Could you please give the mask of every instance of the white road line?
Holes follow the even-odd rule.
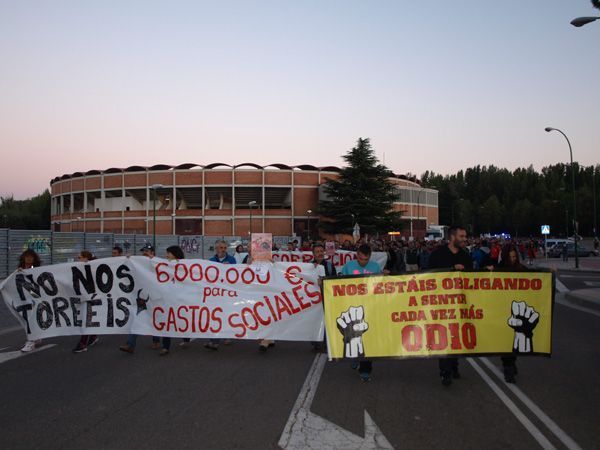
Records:
[[[556,288],[558,292],[563,293],[569,292],[569,290],[557,277],[555,281],[556,285]]]
[[[12,333],[19,330],[23,330],[23,327],[19,326],[15,326],[17,327],[13,327],[2,330],[0,330],[0,335],[2,335]]]
[[[600,311],[589,308],[575,304],[561,298],[557,297],[555,301],[558,304],[577,310],[600,317]]]
[[[485,372],[471,357],[467,358],[466,359],[493,391],[534,438],[540,445],[543,449],[556,449],[553,445],[544,435],[527,417],[517,406],[494,382]]]
[[[318,354],[315,358],[300,392],[291,412],[278,444],[282,449],[297,450],[303,450],[308,448],[326,450],[349,449],[359,449],[363,450],[376,449],[394,450],[392,446],[365,409],[364,411],[365,437],[356,435],[325,419],[311,412],[310,410],[327,358],[326,354]]]
[[[518,397],[521,402],[527,406],[546,427],[570,450],[579,450],[582,448],[570,437],[548,416],[521,390],[513,384],[504,382],[503,375],[498,368],[485,357],[484,357],[479,359],[481,360],[489,370],[509,388],[514,395]]]
[[[34,350],[30,352],[22,352],[19,350],[10,352],[0,353],[0,364],[4,363],[8,361],[29,355],[35,353],[54,347],[57,344],[47,344]]]

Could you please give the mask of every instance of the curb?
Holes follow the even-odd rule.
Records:
[[[566,300],[576,304],[597,310],[600,310],[600,301],[592,301],[582,296],[576,294],[577,291],[570,291],[564,294]],[[600,292],[600,288],[598,291]]]

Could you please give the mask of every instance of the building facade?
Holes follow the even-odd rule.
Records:
[[[197,164],[141,166],[79,172],[54,178],[50,183],[52,199],[52,225],[54,231],[152,234],[155,225],[157,234],[203,234],[209,236],[243,236],[250,232],[266,232],[281,236],[290,235],[306,236],[310,228],[311,236],[316,234],[318,219],[315,213],[319,200],[324,194],[321,186],[329,179],[338,177],[340,169],[332,166],[320,167],[309,165],[290,166],[282,164],[260,165],[248,163],[231,166],[220,162],[203,166]],[[436,190],[421,187],[416,179],[398,175],[389,179],[399,188],[400,200],[393,208],[403,212],[404,224],[402,235],[422,237],[428,224],[438,224],[438,194]]]

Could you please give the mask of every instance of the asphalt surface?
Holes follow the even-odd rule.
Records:
[[[23,341],[23,333],[9,328],[0,331],[0,449],[138,448],[275,449],[315,356],[307,343],[280,342],[266,354],[259,354],[256,342],[237,341],[214,352],[207,351],[197,340],[186,351],[179,348],[175,339],[171,355],[161,357],[150,348],[150,337],[140,337],[136,354],[130,355],[116,350],[125,338],[118,336],[102,336],[100,342],[86,353],[72,354],[77,338],[52,338],[43,343],[56,345],[26,356],[16,353]],[[466,359],[461,359],[461,377],[448,388],[441,386],[435,360],[378,361],[374,363],[373,380],[364,384],[346,362],[327,362],[310,409],[313,413],[359,436],[364,436],[364,409],[394,448],[540,448],[539,443]],[[518,360],[517,387],[563,431],[562,441],[501,381],[477,357],[473,360],[555,448],[565,448],[564,435],[583,448],[600,448],[598,436],[600,395],[600,314],[563,306],[564,298],[559,294],[555,311],[552,358],[524,357]],[[582,281],[567,278],[567,283],[579,286]],[[499,358],[488,358],[494,365],[499,366]]]
[[[567,270],[562,269],[558,271],[557,275],[560,281],[571,291],[575,290],[593,288],[600,288],[600,272],[585,271]]]

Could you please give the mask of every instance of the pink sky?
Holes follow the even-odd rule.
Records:
[[[577,15],[592,15],[588,2],[534,1],[530,2],[438,4],[405,5],[389,1],[370,8],[362,2],[300,3],[246,2],[222,4],[183,1],[177,9],[160,2],[104,2],[97,4],[74,2],[7,2],[0,5],[0,112],[0,194],[24,198],[43,192],[51,178],[72,172],[139,165],[223,162],[233,164],[242,162],[329,165],[341,165],[341,156],[361,137],[370,137],[377,153],[395,173],[422,174],[426,169],[448,174],[478,164],[514,168],[533,164],[535,168],[568,160],[568,149],[562,135],[543,132],[546,125],[562,129],[571,139],[576,160],[587,165],[598,163],[598,109],[600,94],[594,79],[600,68],[597,52],[599,27],[572,28],[567,22]]]

